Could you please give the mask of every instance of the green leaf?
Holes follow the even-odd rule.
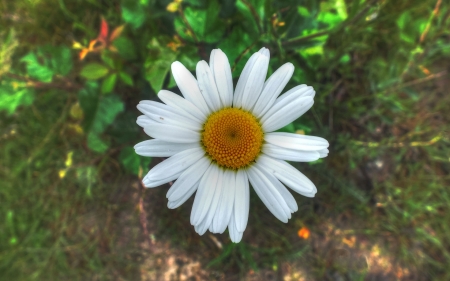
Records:
[[[137,116],[136,112],[132,111],[124,111],[120,116],[120,118],[116,118],[116,120],[109,126],[108,131],[108,135],[114,138],[114,141],[120,144],[124,144],[128,143],[133,142],[138,138],[142,130],[139,126],[136,126],[136,122]]]
[[[344,63],[344,64],[349,62],[350,61],[350,57],[349,54],[344,54],[340,59],[339,61],[342,63]]]
[[[132,60],[136,59],[136,51],[134,43],[129,39],[123,36],[122,36],[114,40],[113,44],[118,50],[118,52],[123,59],[128,60]]]
[[[314,46],[301,50],[300,52],[303,56],[308,57],[306,56],[319,55],[323,55],[323,46],[321,45],[317,45],[319,46]]]
[[[117,95],[111,95],[103,97],[99,101],[98,106],[92,123],[91,130],[96,133],[102,133],[106,128],[106,127],[112,123],[117,115],[124,110],[124,104]]]
[[[259,33],[260,35],[260,30],[259,28],[260,24],[255,18],[255,17],[252,12],[251,5],[254,9],[255,8],[251,3],[247,1],[237,0],[236,3],[236,7],[239,12],[242,16],[242,18],[243,16],[242,25],[248,34],[254,38],[256,38]],[[263,2],[265,1],[260,1]]]
[[[149,165],[151,161],[151,157],[144,157],[137,155],[133,147],[130,146],[123,148],[119,156],[119,159],[126,171],[130,172],[135,175],[139,175],[140,171],[148,169],[148,165]]]
[[[32,52],[30,52],[21,59],[21,61],[25,62],[26,64],[27,73],[32,77],[42,82],[46,82],[47,83],[52,81],[52,76],[53,78],[54,73],[50,68],[49,66],[40,63],[36,54]]]
[[[112,92],[112,91],[114,88],[117,78],[117,73],[113,73],[105,78],[102,83],[102,85],[101,92],[104,94]]]
[[[14,81],[9,81],[3,80],[0,85],[0,111],[4,110],[9,114],[14,113],[17,108],[22,105],[29,105],[33,102],[34,98],[34,90],[31,88],[27,88],[25,83],[18,82]]]
[[[150,83],[152,88],[155,92],[155,93],[159,92],[162,88],[165,79],[170,69],[170,65],[169,63],[164,61],[159,60],[148,66],[147,64],[146,73],[146,80]]]
[[[71,52],[69,48],[64,46],[43,46],[38,48],[35,52],[31,52],[24,56],[21,60],[26,63],[26,67],[28,75],[40,81],[48,83],[52,81],[53,75],[58,74],[64,76],[69,73],[73,66]]]
[[[145,76],[146,80],[150,83],[152,88],[156,93],[161,90],[166,77],[169,72],[172,62],[177,58],[177,53],[170,50],[164,43],[160,42],[161,41],[170,40],[166,38],[153,38],[148,46],[150,50],[150,54],[147,59],[144,66],[145,68]]]
[[[126,84],[130,86],[133,86],[133,80],[131,76],[124,72],[120,72],[119,75],[122,81]]]
[[[114,95],[102,96],[99,95],[99,91],[97,83],[87,83],[86,88],[81,90],[78,94],[79,102],[85,116],[83,124],[84,130],[88,135],[88,147],[94,151],[102,153],[108,148],[108,144],[99,137],[113,121],[119,113],[123,111],[124,107],[123,103],[118,96]]]
[[[108,149],[109,145],[99,138],[101,137],[93,132],[91,132],[88,134],[87,141],[88,147],[92,150],[96,152],[101,153],[105,152]]]
[[[78,91],[78,99],[80,106],[83,111],[83,117],[84,115],[83,124],[83,128],[85,132],[90,132],[92,124],[95,118],[98,106],[100,96],[99,93],[98,84],[95,82],[87,82],[85,88]]]
[[[97,63],[91,63],[85,66],[84,66],[80,73],[81,76],[87,79],[94,80],[101,78],[108,74],[109,70],[107,67],[101,64]]]
[[[342,20],[346,20],[348,16],[346,2],[345,4],[345,0],[336,0],[335,3],[335,9],[336,9],[338,14]]]
[[[121,6],[122,12],[122,17],[125,22],[129,24],[132,28],[136,29],[142,26],[146,19],[146,16],[148,12],[145,8],[146,4],[144,1],[144,3],[137,1],[133,0],[130,0],[126,1],[121,1],[123,2]]]
[[[403,12],[397,20],[396,23],[400,30],[404,30],[407,25],[407,23],[411,21],[411,14],[408,12]]]
[[[110,53],[106,51],[103,51],[102,55],[101,56],[102,60],[109,68],[114,69],[115,69],[115,66],[114,61],[109,55]]]
[[[55,72],[62,75],[62,76],[66,76],[69,73],[73,66],[72,56],[70,48],[66,47],[67,46],[55,47],[51,46],[47,48],[47,52],[51,53],[51,68],[55,70]]]
[[[337,0],[333,2],[321,2],[320,7],[320,12],[317,18],[317,20],[326,24],[330,27],[332,28],[339,24],[345,20],[346,20],[348,16],[347,13],[346,5],[344,0]]]
[[[310,16],[310,12],[309,11],[306,7],[300,6],[297,7],[298,14],[302,16],[303,17],[308,17]]]
[[[184,15],[186,19],[191,27],[195,35],[199,41],[210,43],[214,43],[220,40],[223,35],[225,30],[225,26],[219,21],[219,14],[220,9],[219,5],[217,1],[210,1],[207,9],[195,9],[191,7],[187,7],[184,11]],[[184,23],[180,18],[176,18],[175,23],[175,28],[179,35],[183,38],[192,41],[193,37],[189,33]]]

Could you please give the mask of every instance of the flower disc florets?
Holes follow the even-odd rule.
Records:
[[[202,143],[208,155],[220,166],[232,169],[237,169],[245,167],[255,160],[261,151],[263,140],[263,131],[259,122],[252,114],[243,110],[235,108],[226,108],[210,114],[204,126],[204,130],[202,134]]]

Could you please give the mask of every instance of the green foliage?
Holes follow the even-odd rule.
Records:
[[[184,15],[187,23],[184,23],[182,18],[176,18],[175,23],[175,29],[182,38],[187,40],[194,41],[198,40],[209,43],[214,43],[220,40],[224,34],[225,28],[222,22],[218,20],[218,16],[220,9],[217,1],[208,1],[208,9],[200,9],[188,7],[184,10]],[[189,30],[188,26],[189,26],[193,29]]]
[[[405,11],[407,12],[402,13],[396,21],[396,23],[401,32],[400,33],[400,39],[408,43],[413,44],[417,41],[424,30],[428,19],[422,18],[417,19],[413,21],[414,13],[409,11]]]
[[[129,24],[132,28],[136,29],[142,26],[146,19],[147,15],[150,11],[146,11],[147,3],[147,1],[122,0],[121,11],[122,9],[122,17],[125,22]]]
[[[5,111],[9,114],[14,113],[17,108],[22,105],[28,106],[33,102],[34,96],[34,91],[32,88],[28,88],[24,82],[20,83],[15,81],[7,80],[2,80],[0,86],[0,111]]]
[[[248,5],[251,3],[246,1],[245,1],[240,0],[236,1],[236,8],[239,12],[243,18],[248,19],[243,22],[243,26],[247,34],[248,33],[254,40],[259,33],[260,33],[261,29],[261,19],[258,15],[256,18],[256,15],[252,12],[257,8],[253,5]],[[260,11],[262,7],[263,9],[264,2],[260,1],[251,1],[259,3],[258,7],[259,5]]]
[[[124,147],[119,155],[119,159],[125,170],[135,175],[139,175],[142,171],[146,171],[148,168],[151,161],[151,157],[143,157],[136,154],[133,147]]]
[[[137,55],[136,48],[132,41],[129,39],[125,37],[120,37],[114,41],[113,44],[118,50],[119,53],[122,58],[126,60],[132,60],[136,59]]]
[[[344,0],[338,0],[333,3],[331,2],[322,2],[321,5],[320,12],[317,18],[318,21],[326,24],[327,26],[332,27],[336,26],[346,20],[348,16],[347,13],[347,9],[346,4]]]
[[[101,91],[103,94],[110,93],[112,92],[116,83],[117,78],[117,74],[116,73],[112,73],[105,78],[102,83]]]
[[[166,77],[170,70],[171,63],[176,60],[177,54],[169,49],[162,50],[163,46],[161,42],[168,42],[168,38],[163,38],[157,39],[155,38],[151,40],[148,46],[150,53],[150,55],[144,65],[146,71],[145,75],[146,79],[150,84],[153,89],[156,93],[161,90]]]
[[[133,80],[131,76],[125,72],[120,72],[119,75],[120,79],[127,85],[129,86],[133,86],[134,85]]]
[[[114,120],[118,114],[124,110],[124,106],[123,103],[117,95],[111,94],[107,96],[101,96],[98,87],[97,83],[88,83],[85,88],[78,92],[79,103],[84,113],[84,130],[87,135],[87,143],[89,148],[96,152],[101,153],[105,152],[109,146],[100,136]]]
[[[101,78],[105,76],[109,73],[109,71],[108,67],[98,63],[91,63],[84,66],[80,73],[81,76],[87,79],[92,80],[96,80]]]
[[[30,52],[21,59],[26,65],[27,74],[33,78],[43,82],[51,82],[54,75],[60,75],[64,76],[68,74],[72,68],[73,64],[70,49],[64,46],[58,47],[48,46],[44,46],[39,48],[34,52]]]

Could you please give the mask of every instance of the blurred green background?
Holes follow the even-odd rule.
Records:
[[[187,0],[174,2],[158,0],[0,0],[0,280],[432,280],[450,280],[450,189],[450,74],[450,6],[447,0],[291,0],[283,1],[243,0],[225,1]],[[148,138],[136,124],[138,101],[145,99],[157,100],[156,93],[161,89],[178,90],[170,73],[170,64],[177,59],[193,72],[199,59],[208,61],[212,48],[220,48],[228,55],[236,80],[250,55],[264,46],[271,50],[269,74],[287,61],[296,65],[294,74],[286,89],[305,82],[317,91],[314,108],[283,130],[325,137],[330,143],[330,156],[317,162],[295,165],[317,185],[318,193],[312,200],[295,194],[300,209],[286,225],[272,216],[256,195],[252,192],[249,224],[240,244],[231,243],[227,234],[198,236],[189,222],[192,199],[176,210],[167,210],[165,194],[168,186],[144,190],[139,180],[151,167],[164,159],[140,157],[134,154],[133,145]]]

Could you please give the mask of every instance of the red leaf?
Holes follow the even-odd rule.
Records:
[[[104,18],[102,16],[101,21],[101,23],[100,32],[98,36],[98,40],[101,41],[106,41],[108,37],[108,24]]]

